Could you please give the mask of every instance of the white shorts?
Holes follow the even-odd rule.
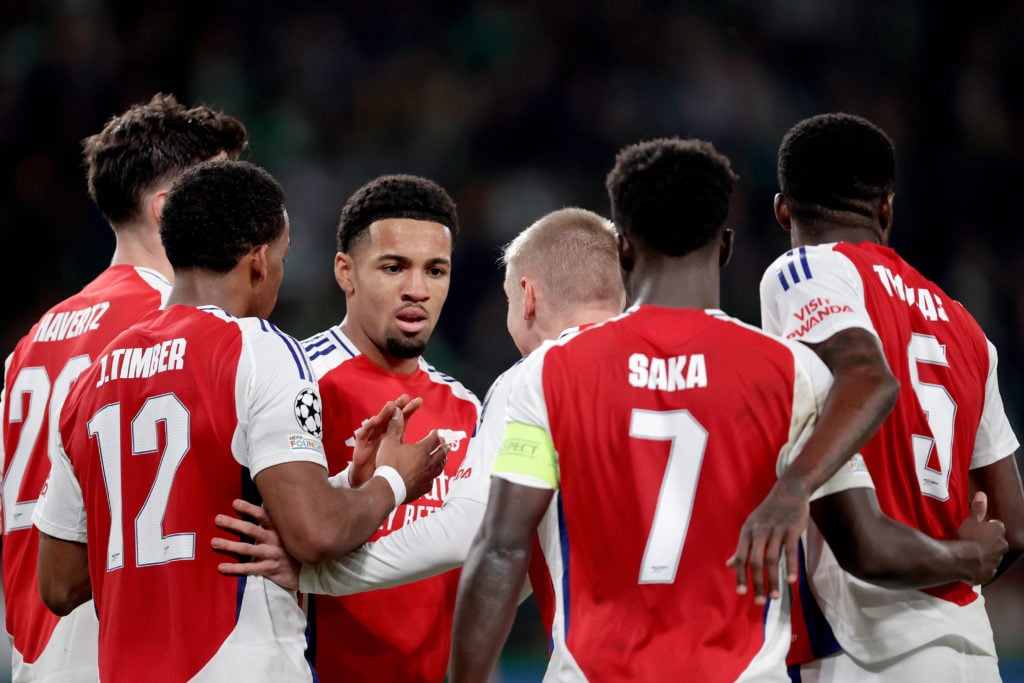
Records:
[[[905,683],[913,681],[924,681],[932,683],[989,683],[1001,681],[997,658],[980,651],[960,636],[949,635],[904,655],[872,664],[865,664],[854,659],[844,652],[804,664],[800,668],[799,678],[790,676],[801,683]]]

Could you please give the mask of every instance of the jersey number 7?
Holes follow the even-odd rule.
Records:
[[[700,471],[709,434],[688,410],[663,412],[635,409],[631,413],[630,436],[635,439],[670,441],[669,457],[655,509],[654,517],[641,564],[638,583],[673,583],[675,578],[688,527]]]

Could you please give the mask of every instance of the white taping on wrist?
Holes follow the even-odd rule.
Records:
[[[337,474],[330,477],[328,479],[333,488],[352,489],[351,485],[349,475],[352,466],[351,462],[346,468]]]
[[[378,466],[374,472],[374,477],[382,477],[388,482],[393,492],[395,499],[395,508],[404,503],[407,493],[405,482],[397,470],[390,466]]]

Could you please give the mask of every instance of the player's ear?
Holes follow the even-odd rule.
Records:
[[[537,291],[532,280],[526,277],[521,277],[519,285],[523,291],[523,302],[522,315],[524,320],[530,321],[534,319],[536,315],[537,301]]]
[[[734,240],[735,234],[732,228],[727,228],[723,230],[719,247],[719,268],[724,268],[730,260],[733,253]]]
[[[878,217],[881,230],[881,244],[887,246],[893,223],[893,216],[894,192],[889,192],[881,201],[879,206]]]
[[[792,220],[790,210],[786,201],[785,196],[781,193],[776,193],[774,200],[774,211],[777,221],[784,230],[790,231],[792,227]]]
[[[168,193],[168,189],[164,188],[153,193],[147,196],[145,200],[147,205],[145,209],[148,213],[148,224],[159,226],[161,215]]]
[[[616,234],[616,241],[620,267],[625,272],[632,272],[635,260],[634,248],[629,238],[622,233],[617,231]]]
[[[351,255],[345,252],[338,252],[335,257],[334,270],[336,280],[343,292],[348,296],[354,294],[354,282],[352,277],[354,264]]]
[[[268,258],[269,244],[262,244],[252,248],[246,258],[247,258],[250,264],[250,280],[254,286],[266,279],[268,268]]]

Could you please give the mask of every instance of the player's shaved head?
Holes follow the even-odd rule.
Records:
[[[606,181],[616,228],[625,235],[640,239],[652,252],[671,257],[679,257],[711,244],[722,231],[728,212],[730,199],[737,177],[733,172],[728,158],[718,152],[710,142],[694,139],[662,138],[627,146],[620,151]]]
[[[564,208],[545,215],[504,247],[501,262],[506,267],[506,280],[514,280],[524,276],[532,277],[545,292],[550,305],[562,310],[594,305],[616,307],[622,304],[624,297],[613,226],[607,219],[593,212],[578,208]]]

